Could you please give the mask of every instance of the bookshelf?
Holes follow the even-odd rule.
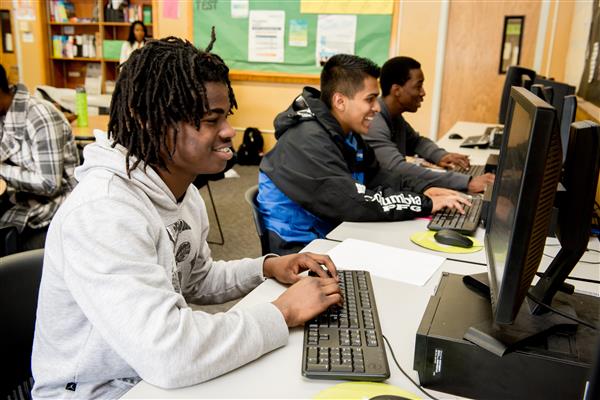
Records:
[[[74,88],[86,84],[86,74],[94,72],[99,77],[95,80],[88,79],[88,89],[96,87],[101,93],[105,93],[111,87],[110,83],[116,80],[118,73],[119,56],[122,42],[127,39],[131,22],[141,19],[148,30],[148,35],[152,38],[152,0],[130,0],[118,10],[113,10],[108,7],[109,0],[45,0],[47,7],[48,35],[50,61],[50,84],[55,87]],[[90,82],[96,83],[90,86]]]

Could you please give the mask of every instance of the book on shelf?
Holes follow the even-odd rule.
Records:
[[[96,58],[97,56],[96,35],[83,34],[83,35],[52,35],[53,52],[53,56],[59,58]]]
[[[97,15],[94,15],[94,17],[89,18],[85,18],[77,17],[75,13],[75,5],[71,1],[65,0],[53,0],[49,2],[49,14],[51,22],[65,23],[72,22],[97,22]],[[96,14],[97,9],[93,12]]]
[[[116,8],[111,4],[107,4],[105,11],[105,22],[127,22],[142,21],[146,24],[152,24],[152,13],[151,6],[139,4],[131,4],[127,6],[121,5]]]

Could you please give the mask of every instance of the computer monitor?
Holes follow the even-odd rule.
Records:
[[[499,123],[504,124],[505,122],[507,111],[509,107],[509,98],[510,100],[511,87],[518,86],[530,87],[532,82],[535,81],[536,75],[536,71],[520,66],[510,66],[507,71],[502,93],[499,112]]]
[[[523,75],[521,78],[521,86],[527,89],[528,90],[530,90],[531,87],[534,82],[528,75]]]
[[[549,87],[545,87],[541,84],[534,84],[530,86],[530,91],[538,97],[548,103],[550,103],[550,99],[552,94],[550,89]]]
[[[561,82],[556,81],[552,79],[547,79],[540,76],[536,76],[533,83],[536,84],[540,84],[546,88],[552,88],[553,94],[552,99],[547,99],[547,102],[551,104],[557,110],[557,114],[559,117],[562,115],[564,100],[563,100],[566,96],[575,94],[575,87],[571,85]]]
[[[496,324],[510,324],[514,322],[537,271],[542,257],[557,185],[559,180],[562,163],[562,152],[554,108],[524,88],[514,86],[511,90],[511,106],[508,113],[499,164],[494,185],[489,217],[486,226],[485,244],[493,317]]]
[[[591,224],[600,167],[600,125],[590,121],[579,121],[572,124],[568,141],[567,152],[563,167],[563,174],[561,182],[565,189],[557,194],[558,220],[556,233],[560,242],[561,248],[538,282],[529,292],[530,297],[545,304],[550,304],[553,298],[587,249],[591,228]],[[530,311],[534,314],[540,314],[547,311],[537,303],[530,301]]]
[[[566,158],[568,148],[569,140],[571,129],[571,125],[575,120],[577,105],[577,97],[574,95],[568,95],[564,97],[562,105],[562,112],[560,115],[560,131],[561,141],[563,152],[563,164]]]

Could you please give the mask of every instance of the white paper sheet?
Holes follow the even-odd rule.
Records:
[[[249,0],[231,0],[231,17],[234,18],[248,18],[249,10]]]
[[[330,58],[334,55],[343,53],[348,54],[354,54],[356,35],[357,15],[319,15],[317,25],[316,50],[316,66],[322,65]]]
[[[250,12],[248,28],[248,61],[253,62],[284,62],[284,43],[285,11],[262,11],[252,10]]]
[[[408,250],[388,246],[355,239],[346,239],[327,253],[339,269],[359,269],[368,271],[373,275],[388,279],[421,286],[425,285],[445,260],[444,257]]]

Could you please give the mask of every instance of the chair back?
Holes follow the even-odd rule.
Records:
[[[2,257],[18,252],[19,248],[19,239],[20,235],[16,227],[10,226],[0,228],[0,257]]]
[[[35,325],[39,286],[41,281],[44,249],[38,249],[14,254],[0,258],[0,319],[2,326],[0,330],[0,358],[7,367],[3,369],[0,387],[0,399],[30,399],[33,382],[31,370],[31,356]]]
[[[261,250],[263,255],[270,253],[270,249],[268,236],[267,231],[264,225],[262,217],[256,200],[258,193],[258,185],[254,185],[248,189],[245,193],[245,198],[246,202],[250,205],[252,212],[253,218],[255,225],[261,244]]]

